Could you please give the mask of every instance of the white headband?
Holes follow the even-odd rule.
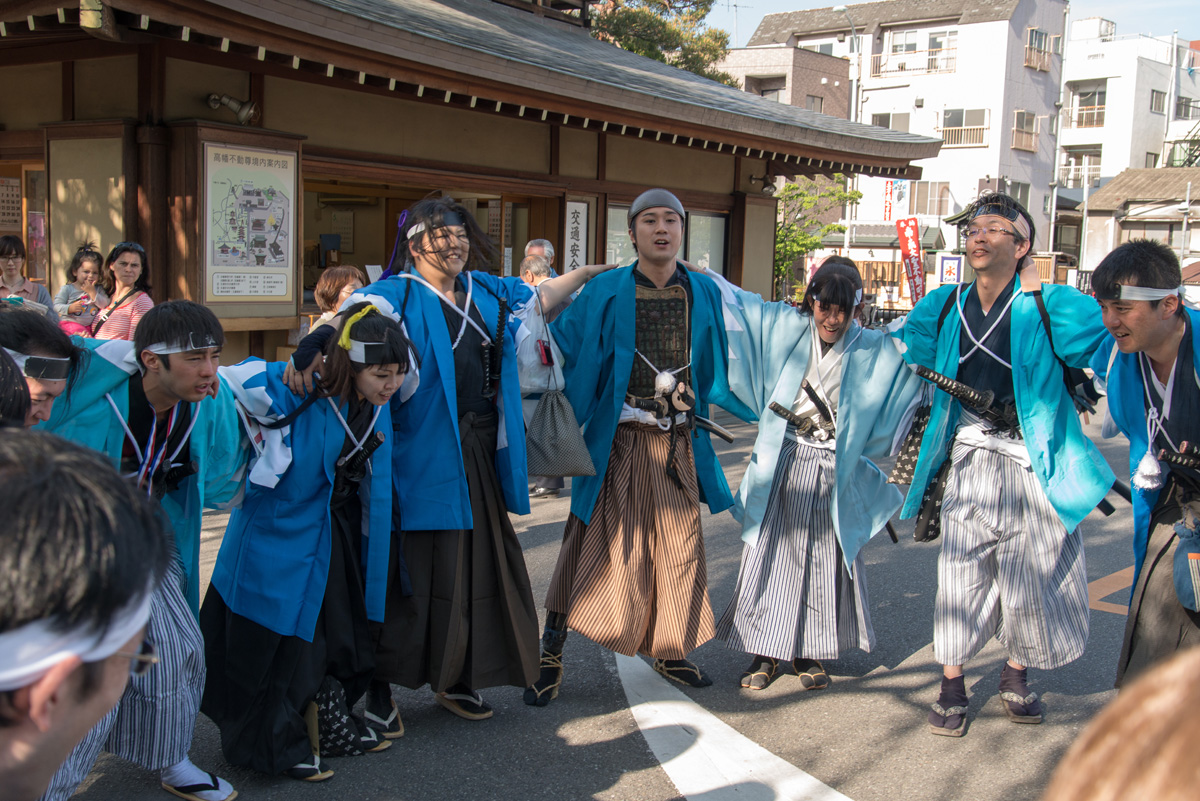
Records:
[[[27,377],[42,380],[66,380],[69,376],[71,359],[65,358],[34,356],[5,348],[5,352],[11,357],[20,371]]]
[[[855,297],[854,306],[856,307],[862,302],[863,294],[863,290],[860,288],[855,291]],[[814,295],[813,299],[817,302],[821,302],[819,295]]]
[[[14,630],[0,633],[0,691],[9,691],[28,686],[45,676],[55,665],[72,656],[77,656],[84,662],[97,662],[112,656],[145,626],[149,617],[152,593],[149,586],[146,591],[120,610],[104,632],[97,632],[87,624],[65,631],[53,628],[50,620],[38,620]]]
[[[1122,300],[1147,301],[1157,301],[1172,296],[1184,297],[1184,287],[1182,286],[1172,289],[1134,286],[1130,285],[1119,285],[1118,299]]]
[[[162,342],[151,345],[143,349],[159,355],[165,355],[200,350],[204,350],[221,347],[220,344],[212,334],[201,334],[192,332],[172,343]]]

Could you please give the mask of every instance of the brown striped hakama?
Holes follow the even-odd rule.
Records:
[[[681,659],[714,636],[713,616],[707,591],[707,572],[700,518],[697,481],[689,429],[679,429],[674,463],[682,484],[682,489],[666,474],[671,435],[655,426],[624,422],[617,429],[606,474],[589,525],[573,515],[568,519],[563,544],[545,604],[549,611],[567,614],[569,627],[610,650],[629,656],[639,652],[654,658]]]

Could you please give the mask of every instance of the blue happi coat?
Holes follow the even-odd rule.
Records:
[[[460,443],[452,340],[437,291],[414,280],[390,277],[356,291],[343,307],[368,300],[389,315],[398,315],[420,360],[421,382],[416,392],[406,401],[395,395],[390,403],[394,432],[392,475],[401,509],[402,526],[407,530],[452,530],[473,528],[473,520]],[[521,324],[513,313],[522,309],[533,293],[519,277],[502,278],[471,270],[474,287],[472,298],[490,334],[495,337],[500,298],[504,298],[510,312],[503,341],[500,388],[497,401],[499,428],[495,465],[508,511],[529,514],[525,437],[514,339]],[[465,289],[465,272],[456,280]],[[403,305],[407,287],[409,300]]]
[[[332,534],[330,506],[336,464],[347,435],[329,400],[321,397],[284,429],[264,434],[277,437],[291,453],[282,473],[252,469],[243,501],[230,518],[212,576],[212,583],[232,611],[284,636],[295,636],[311,642],[328,581]],[[382,622],[386,595],[392,507],[391,462],[392,423],[386,407],[375,423],[374,431],[383,433],[386,441],[372,454],[369,472],[360,485],[363,542],[362,557],[368,618]],[[268,423],[292,413],[302,402],[281,379],[287,364],[250,359],[231,368],[221,368],[221,375],[252,419]],[[345,416],[349,405],[342,403],[339,410]]]
[[[1034,297],[1020,289],[1019,275],[1011,312],[1011,358],[1016,410],[1033,472],[1067,531],[1073,531],[1109,490],[1115,478],[1103,456],[1084,433],[1064,381],[1062,370],[1051,349]],[[949,294],[956,291],[958,285],[945,285],[934,290],[915,306],[896,335],[905,345],[904,359],[912,364],[925,365],[949,377],[957,378],[961,324],[959,314],[951,307],[937,335],[938,320]],[[1070,367],[1085,367],[1106,335],[1097,301],[1072,287],[1046,284],[1041,288],[1052,326],[1055,350]],[[902,510],[902,518],[912,518],[917,512],[925,489],[947,456],[948,445],[958,423],[961,405],[947,394],[937,390],[911,486]],[[964,301],[969,286],[963,286]]]
[[[191,458],[197,462],[198,472],[181,482],[179,488],[163,497],[161,503],[173,526],[177,549],[187,581],[186,596],[195,613],[199,607],[199,559],[201,516],[203,508],[223,508],[239,499],[247,461],[248,448],[229,388],[222,384],[216,398],[207,398],[191,406],[195,422],[189,438]],[[74,342],[87,350],[80,375],[54,405],[52,418],[37,427],[106,454],[119,469],[126,436],[121,422],[129,418],[128,380],[139,373],[131,340],[92,340],[75,337]]]
[[[1112,336],[1108,335],[1094,354],[1091,364],[1097,379],[1106,383],[1107,399],[1109,414],[1119,429],[1129,439],[1129,469],[1131,478],[1149,445],[1145,404],[1144,386],[1138,364],[1138,354],[1120,353]],[[1134,534],[1133,541],[1135,564],[1134,587],[1144,562],[1148,542],[1151,513],[1158,500],[1161,489],[1143,490],[1131,484],[1134,515]],[[1193,350],[1194,371],[1200,373],[1200,311],[1184,308],[1190,318]]]
[[[574,302],[550,326],[562,354],[567,397],[584,431],[584,435],[597,475],[573,478],[571,512],[588,524],[608,467],[610,453],[635,360],[635,264],[612,270],[593,278]],[[755,416],[730,390],[727,379],[728,341],[723,323],[720,291],[712,280],[695,272],[689,274],[693,297],[691,316],[691,386],[696,398],[696,413],[707,418],[710,404],[715,404],[748,421]],[[694,429],[692,439],[700,496],[714,514],[730,507],[734,501],[706,430]]]
[[[832,520],[847,568],[851,570],[858,552],[901,506],[902,494],[870,459],[890,455],[898,432],[910,422],[923,382],[908,368],[891,338],[884,331],[864,330],[855,322],[841,340],[847,343],[841,363],[841,382],[837,410],[834,493],[831,503]],[[758,435],[732,513],[743,524],[743,541],[753,546],[758,540],[788,422],[769,410],[773,401],[790,410],[798,395],[811,361],[814,332],[811,317],[782,302],[766,302],[758,295],[726,283],[722,285],[730,350],[729,383],[734,394],[759,416]]]

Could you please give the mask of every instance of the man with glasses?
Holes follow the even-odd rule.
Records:
[[[204,644],[195,616],[198,605],[199,547],[202,509],[226,505],[240,495],[247,457],[246,444],[230,390],[221,388],[217,370],[225,335],[213,312],[191,301],[171,301],[151,308],[139,322],[133,340],[84,341],[92,349],[82,372],[64,394],[43,428],[106,454],[141,494],[156,497],[172,524],[178,558],[172,559],[167,577],[154,597],[146,634],[161,651],[160,668],[131,683],[115,711],[88,734],[55,776],[45,799],[69,798],[103,749],[152,771],[160,771],[163,789],[193,801],[227,801],[237,794],[228,782],[195,766],[188,757],[205,680]]]
[[[940,512],[942,537],[934,625],[934,657],[944,666],[940,694],[928,718],[932,734],[962,736],[968,707],[962,667],[996,636],[1009,654],[998,685],[1006,715],[1016,723],[1041,723],[1042,706],[1027,684],[1027,667],[1051,670],[1082,655],[1088,635],[1087,585],[1080,523],[1110,489],[1115,477],[1093,443],[1084,435],[1065,378],[1067,367],[1084,367],[1105,336],[1097,303],[1070,286],[1041,285],[1029,256],[1035,232],[1031,216],[1016,200],[1004,194],[988,194],[968,208],[967,259],[976,276],[972,284],[941,286],[916,305],[897,334],[907,362],[924,366],[994,398],[986,416],[937,390],[902,518],[916,515],[931,484],[945,486]]]
[[[157,661],[152,644],[144,638],[154,588],[162,581],[169,559],[168,535],[147,498],[125,482],[101,456],[55,437],[16,430],[0,433],[0,483],[5,489],[5,546],[0,551],[0,786],[5,800],[31,801],[42,793],[56,768],[87,732],[115,706],[132,674],[145,675]]]

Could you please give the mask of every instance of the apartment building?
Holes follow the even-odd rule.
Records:
[[[1085,196],[1125,171],[1161,167],[1195,166],[1200,142],[1200,42],[1189,43],[1173,36],[1117,35],[1115,23],[1098,17],[1072,21],[1064,59],[1064,87],[1059,142],[1058,179],[1061,210],[1056,219],[1055,249],[1078,254],[1087,237],[1081,227]],[[1092,236],[1079,263],[1085,269],[1093,268],[1107,251],[1108,237]]]
[[[748,43],[746,51],[800,50],[847,59],[850,84],[850,118],[890,129],[938,137],[944,144],[936,157],[913,162],[923,171],[919,180],[857,179],[857,188],[865,194],[851,221],[852,240],[859,222],[865,227],[915,215],[923,225],[939,225],[947,243],[957,242],[955,228],[943,222],[987,189],[1007,191],[1027,205],[1038,227],[1036,248],[1046,248],[1051,227],[1051,182],[1055,173],[1055,134],[1062,69],[1062,42],[1068,5],[1062,0],[885,0],[839,7],[766,15]]]

